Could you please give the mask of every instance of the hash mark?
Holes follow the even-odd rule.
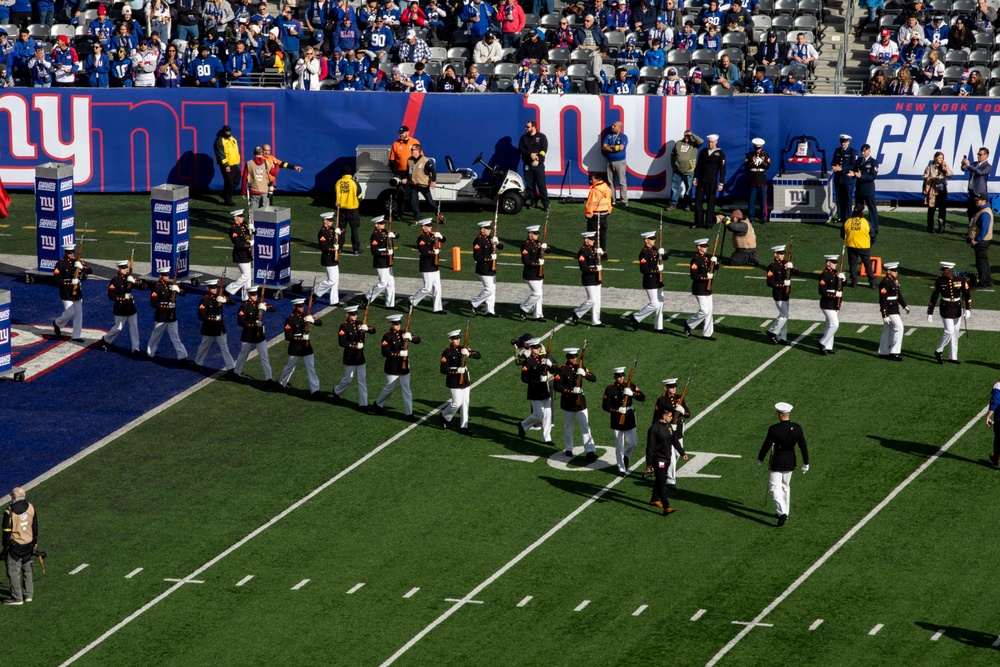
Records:
[[[130,579],[134,577],[138,574],[143,571],[143,568],[139,567],[141,568],[137,568],[125,576],[126,579]]]
[[[245,585],[251,580],[254,578],[254,575],[248,575],[235,584],[237,587],[241,587]]]
[[[885,625],[880,623],[876,625],[870,630],[868,634],[869,636],[873,636],[877,634],[884,626]]]
[[[930,640],[933,641],[938,641],[940,638],[944,633],[944,629],[939,629],[931,636]]]
[[[307,579],[304,579],[291,588],[291,590],[298,590],[305,586],[311,580]]]
[[[414,587],[416,588],[413,588],[405,594],[404,594],[403,598],[410,598],[416,594],[420,589],[419,587]]]
[[[89,564],[85,563],[83,563],[73,570],[69,572],[70,575],[74,575],[77,574],[89,566]]]
[[[638,616],[649,607],[648,606],[644,604],[637,608],[632,614],[633,617]]]
[[[706,612],[708,610],[704,609],[699,609],[690,619],[690,621],[696,621],[700,619]]]
[[[868,325],[862,325],[857,331],[857,333],[863,333],[868,327]]]
[[[584,600],[573,610],[576,612],[582,611],[590,602],[590,600]]]
[[[365,584],[362,582],[357,584],[347,591],[346,590],[346,594],[353,594],[362,588]]]
[[[527,605],[533,598],[533,596],[529,595],[528,595],[520,601],[517,605],[518,608],[523,607]]]
[[[816,630],[823,622],[823,619],[817,619],[810,625],[809,630],[812,631]]]

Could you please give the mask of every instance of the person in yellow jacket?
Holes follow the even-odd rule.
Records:
[[[217,134],[214,144],[214,150],[215,158],[223,177],[223,203],[228,206],[236,206],[232,198],[240,185],[242,162],[237,141],[233,135],[229,125],[224,125]]]
[[[841,238],[844,239],[847,250],[850,270],[850,281],[848,286],[852,288],[857,287],[858,269],[858,263],[859,259],[865,270],[869,289],[875,289],[875,279],[870,258],[870,252],[872,239],[870,225],[864,216],[865,208],[863,203],[859,205],[855,205],[852,216],[845,222],[841,231]]]
[[[339,220],[338,227],[344,232],[349,224],[351,231],[351,242],[354,256],[361,255],[361,243],[359,234],[360,218],[359,212],[360,200],[360,187],[353,175],[353,171],[350,166],[343,166],[342,177],[336,182],[334,190],[336,199],[336,205],[339,212]]]
[[[611,189],[600,173],[591,172],[589,179],[590,187],[585,207],[585,212],[587,220],[587,231],[597,233],[597,245],[603,254],[606,254],[607,244],[608,219],[613,207],[613,194]]]

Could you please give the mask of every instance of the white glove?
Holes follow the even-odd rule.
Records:
[[[664,269],[664,265],[661,263],[656,265],[656,270],[659,272],[663,272]]]
[[[261,311],[266,311],[268,305],[265,302],[261,301],[258,305],[258,306]]]
[[[910,314],[910,310],[909,307],[905,306],[904,305],[904,310],[906,314]]]
[[[571,390],[573,394],[578,394],[578,395],[583,393],[583,391],[581,387],[575,387]]]
[[[837,291],[836,290],[835,295],[838,298],[842,298],[843,294],[843,292],[841,291]]]
[[[673,408],[674,411],[683,414],[685,411],[684,407],[679,404]]]
[[[469,350],[466,348],[462,348],[461,353],[462,357],[469,357],[470,355]]]
[[[496,253],[492,253],[490,257],[491,260],[495,260],[497,259],[497,255]]]
[[[457,370],[457,374],[463,375],[467,373],[467,368],[463,367],[459,367]]]
[[[664,248],[660,247],[659,249],[658,247],[658,253],[661,257],[665,255],[666,253]]]
[[[399,238],[398,237],[398,235],[394,232],[389,232],[388,234],[388,238],[393,239]]]
[[[75,261],[73,265],[75,269],[81,270],[85,267],[84,266],[81,261]]]
[[[435,232],[434,235],[435,238],[441,240],[439,239],[443,239],[443,235],[439,232]]]
[[[717,256],[712,255],[710,259],[710,262],[714,264],[718,264],[718,260]]]
[[[409,332],[405,332],[402,334],[402,338],[407,341],[412,340],[412,334]]]
[[[78,280],[80,279],[74,278],[71,280],[71,284],[74,285],[79,285],[80,281]]]
[[[618,408],[617,411],[620,414],[626,414],[627,412],[627,408],[623,406]]]
[[[550,376],[547,372],[540,377],[540,381],[543,382],[548,382],[551,378],[551,374]]]
[[[136,281],[134,277],[130,275],[128,277],[127,275],[126,281],[127,283],[134,284]]]
[[[758,459],[757,462],[758,466],[762,466],[763,465],[763,461]]]
[[[302,336],[301,334],[300,340],[307,341],[309,341],[310,337],[310,335],[308,334],[303,334]]]
[[[434,248],[433,250],[433,254],[435,255],[439,255],[440,251],[438,248]]]
[[[333,248],[335,251],[339,251],[340,247],[339,244],[334,244]]]
[[[785,267],[788,269],[793,269],[794,267],[792,261],[788,261],[787,263],[786,261]]]
[[[598,247],[596,250],[596,254],[599,255],[599,256],[604,254],[604,250],[602,248]]]
[[[968,320],[971,316],[971,310],[965,310],[964,314],[964,318]]]
[[[540,266],[544,266],[545,262],[545,260],[543,259],[539,259],[538,261],[538,265]]]
[[[808,472],[809,468],[809,465],[805,464],[802,467],[802,472],[804,473]]]
[[[305,322],[309,323],[311,324],[315,322],[315,320],[312,315],[308,315],[303,318]]]
[[[540,247],[544,251],[548,249],[548,244],[543,242]]]
[[[791,283],[791,279],[787,279],[783,281],[783,285],[786,287],[789,287]]]
[[[394,254],[394,250],[392,249],[388,249],[387,254],[389,256],[393,256]]]
[[[890,324],[891,322],[891,318],[887,316],[882,318],[884,324]]]
[[[179,286],[175,285],[171,285],[169,289],[171,292],[178,293],[181,291]]]
[[[624,395],[630,397],[634,395],[634,391],[627,387],[623,390]]]
[[[364,348],[364,343],[359,341],[356,345],[356,349],[361,350]]]
[[[368,332],[370,328],[367,324],[362,324],[358,326],[358,329],[363,332]]]
[[[933,315],[929,314],[928,316],[927,314],[927,320],[929,323],[933,323]]]
[[[583,376],[585,377],[587,373],[585,369],[581,367],[576,370],[576,375],[579,376]]]
[[[227,303],[227,298],[221,295],[216,297],[215,301],[220,304],[224,304]]]
[[[497,236],[493,236],[491,237],[491,241],[494,245],[495,244],[499,243],[499,240]]]
[[[842,282],[846,281],[846,275],[842,272],[841,272],[837,274],[838,279]]]
[[[409,353],[409,351],[404,349],[399,352],[399,356],[404,358],[408,357]]]
[[[707,274],[707,278],[710,280],[714,279],[714,272],[710,272]]]

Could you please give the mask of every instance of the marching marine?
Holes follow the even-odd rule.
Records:
[[[529,429],[537,425],[541,425],[543,444],[552,444],[551,433],[553,424],[552,407],[552,394],[550,388],[550,381],[552,377],[549,370],[556,365],[543,351],[540,339],[535,338],[526,342],[531,354],[523,363],[521,371],[521,381],[527,385],[527,397],[533,410],[528,417],[518,423],[518,432],[520,439],[524,440]]]
[[[266,386],[273,388],[278,384],[273,380],[263,319],[264,312],[276,312],[276,307],[263,301],[258,301],[259,288],[249,286],[247,292],[247,300],[242,303],[238,312],[237,323],[242,330],[241,335],[241,348],[235,363],[234,372],[237,377],[241,377],[246,362],[251,352],[256,348],[263,372]]]
[[[574,452],[574,435],[575,425],[579,424],[582,439],[587,461],[591,462],[597,459],[596,449],[589,425],[589,417],[585,393],[583,389],[583,381],[596,382],[597,378],[583,363],[579,348],[565,348],[566,363],[555,371],[553,390],[560,393],[560,403],[564,425],[564,453],[572,459]]]
[[[771,457],[769,464],[769,486],[775,505],[778,526],[783,526],[787,520],[790,510],[790,482],[792,474],[797,464],[795,452],[796,445],[800,448],[803,461],[802,472],[806,473],[809,468],[809,456],[806,441],[801,426],[789,420],[793,406],[785,402],[779,402],[775,406],[780,421],[770,427],[758,455],[758,465],[763,465],[764,457],[770,453]]]
[[[413,410],[410,380],[409,348],[410,344],[418,344],[422,341],[419,336],[413,335],[409,330],[409,321],[405,331],[401,331],[401,324],[402,314],[394,314],[387,317],[389,324],[389,330],[383,337],[381,343],[381,353],[384,358],[384,372],[386,376],[386,383],[376,400],[373,407],[375,413],[381,415],[385,413],[384,406],[398,385],[401,388],[406,419],[413,420]]]
[[[818,287],[820,302],[820,307],[825,319],[825,325],[823,333],[818,341],[819,355],[829,355],[836,354],[834,347],[835,334],[839,328],[839,312],[842,301],[843,288],[846,278],[844,273],[838,271],[838,263],[839,259],[837,255],[824,255],[825,267],[819,276]]]
[[[186,349],[181,340],[179,334],[176,310],[176,299],[178,295],[185,295],[184,291],[174,282],[170,282],[171,267],[167,266],[159,269],[159,280],[151,287],[150,304],[154,309],[154,327],[147,345],[146,353],[148,358],[153,358],[163,334],[167,332],[175,350],[179,362],[194,366],[194,362],[188,359]]]
[[[663,380],[664,394],[658,398],[654,406],[653,425],[661,420],[662,413],[669,413],[667,422],[671,427],[672,433],[676,442],[674,446],[675,449],[667,463],[665,477],[667,488],[671,490],[676,489],[676,466],[679,455],[684,461],[688,458],[683,447],[683,438],[684,420],[692,417],[684,395],[677,395],[677,377]]]
[[[223,316],[223,307],[234,303],[220,293],[218,279],[212,279],[204,282],[208,293],[201,299],[198,309],[198,319],[202,322],[201,329],[202,339],[195,356],[195,365],[198,369],[203,365],[214,339],[218,346],[224,362],[227,377],[232,377],[235,363],[228,347],[226,331]]]
[[[684,321],[684,336],[690,336],[694,328],[702,325],[702,339],[713,341],[714,325],[713,310],[712,283],[714,279],[714,273],[718,266],[718,260],[716,256],[709,257],[707,254],[708,238],[701,238],[694,241],[697,251],[691,261],[690,272],[692,283],[691,293],[695,298],[699,310]]]
[[[362,297],[362,306],[366,307],[385,291],[385,308],[395,308],[395,287],[393,267],[393,261],[394,250],[391,246],[391,240],[397,238],[396,233],[385,230],[385,216],[378,216],[372,220],[375,227],[370,237],[370,248],[373,259],[373,265],[377,273],[377,283]]]
[[[665,252],[663,248],[656,248],[656,232],[651,231],[640,234],[644,240],[644,245],[639,254],[639,266],[642,277],[642,286],[647,295],[648,303],[641,309],[630,316],[630,322],[634,330],[638,330],[640,322],[650,315],[654,314],[653,330],[657,333],[666,333],[663,329],[663,309],[664,305],[663,288],[663,264],[665,257]]]
[[[307,371],[311,399],[317,399],[320,395],[320,382],[315,370],[314,353],[310,340],[310,331],[312,325],[322,326],[322,320],[317,320],[309,313],[304,313],[303,306],[307,299],[302,298],[292,300],[293,310],[285,321],[284,330],[285,339],[288,343],[288,360],[280,376],[279,383],[283,391],[287,386],[299,360],[302,359]]]
[[[627,475],[630,459],[637,445],[636,420],[634,408],[634,401],[644,402],[646,396],[635,384],[625,378],[625,366],[613,369],[614,382],[605,388],[602,404],[602,409],[610,414],[610,426],[614,434],[618,474],[623,477]]]
[[[91,267],[83,263],[76,256],[76,246],[72,244],[64,246],[64,257],[55,264],[53,275],[59,285],[59,296],[64,309],[63,313],[52,322],[53,328],[56,336],[61,337],[61,330],[71,319],[73,324],[72,333],[72,340],[76,342],[82,342],[83,303],[82,298],[82,281],[84,276],[92,273]]]
[[[440,415],[439,420],[440,427],[445,430],[455,415],[459,413],[459,432],[466,435],[470,434],[469,423],[469,407],[471,388],[471,381],[466,364],[467,358],[477,359],[481,358],[480,352],[470,349],[462,344],[462,330],[455,330],[447,334],[451,345],[443,351],[441,358],[440,373],[446,375],[446,387],[450,390],[451,400]]]
[[[376,330],[365,323],[357,323],[358,306],[354,305],[343,309],[348,319],[340,325],[338,332],[338,343],[343,350],[344,375],[332,391],[332,396],[334,403],[340,403],[340,397],[356,379],[358,387],[359,407],[362,411],[368,411],[368,393],[366,375],[366,363],[364,351],[365,343],[365,337],[366,333],[377,334]],[[367,308],[365,318],[367,320]]]
[[[485,302],[486,308],[485,317],[500,317],[495,312],[496,288],[496,272],[497,252],[505,247],[496,236],[491,236],[492,223],[487,220],[478,223],[480,233],[473,242],[473,257],[476,263],[475,272],[479,277],[483,287],[482,291],[476,296],[471,299],[470,304],[473,316],[478,314],[478,307]]]
[[[900,314],[900,306],[909,314],[909,309],[902,294],[898,279],[898,272],[899,262],[889,262],[884,265],[886,274],[879,286],[879,301],[883,325],[878,354],[879,358],[895,361],[904,361],[901,353],[902,339],[904,327]]]
[[[247,299],[247,288],[253,284],[252,275],[253,247],[255,230],[245,221],[244,209],[230,211],[233,221],[229,229],[229,236],[233,247],[232,252],[232,260],[237,266],[240,273],[240,278],[230,283],[225,289],[228,294],[235,297],[238,291],[243,302]]]
[[[131,272],[129,260],[117,261],[117,273],[111,280],[109,285],[108,298],[114,303],[113,312],[116,322],[103,338],[102,348],[106,351],[128,323],[131,346],[131,351],[134,356],[140,354],[140,346],[137,313],[132,292],[136,281]]]
[[[331,212],[321,213],[322,225],[317,235],[321,256],[321,265],[324,269],[326,278],[316,285],[313,293],[317,297],[321,297],[329,293],[329,302],[331,306],[338,305],[340,300],[339,285],[339,270],[340,240],[341,230],[333,224],[337,213]]]
[[[522,277],[527,283],[529,290],[529,294],[525,301],[519,306],[521,320],[530,318],[541,323],[546,321],[543,315],[543,293],[545,254],[548,248],[547,243],[539,242],[540,225],[534,225],[526,228],[528,236],[521,246]]]
[[[414,308],[427,296],[431,296],[433,300],[433,313],[438,314],[447,314],[443,307],[442,296],[441,277],[439,262],[441,244],[447,240],[439,231],[433,231],[434,218],[426,218],[419,221],[421,232],[417,239],[417,247],[419,255],[419,270],[423,279],[423,286],[408,299]]]
[[[786,245],[773,246],[774,259],[768,267],[767,276],[767,286],[772,289],[772,295],[778,314],[773,323],[766,331],[771,344],[787,345],[787,324],[789,317],[789,295],[791,283],[791,276],[799,272],[794,267],[791,260],[785,261]]]
[[[604,328],[605,326],[601,321],[601,289],[602,277],[601,258],[604,251],[599,247],[595,247],[595,231],[582,232],[583,245],[578,252],[578,260],[581,273],[581,283],[586,293],[586,300],[575,309],[571,315],[571,322],[575,325],[589,310],[592,316],[591,327]]]
[[[928,322],[933,322],[933,313],[936,301],[940,295],[940,305],[939,312],[942,319],[943,331],[941,340],[935,351],[935,358],[939,364],[944,364],[943,351],[946,345],[950,345],[950,363],[959,364],[958,355],[958,340],[959,328],[962,318],[968,319],[971,315],[971,298],[969,285],[965,278],[954,275],[954,262],[940,262],[941,274],[935,281],[927,312]]]

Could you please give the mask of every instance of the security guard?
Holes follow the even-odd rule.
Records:
[[[359,208],[360,204],[360,187],[354,177],[350,166],[344,166],[342,177],[337,181],[334,187],[337,207],[340,213],[339,227],[342,235],[350,225],[351,231],[351,240],[353,255],[357,256],[361,255],[361,244],[359,232],[360,224]]]
[[[310,388],[310,398],[314,400],[320,398],[320,382],[315,370],[314,353],[310,340],[310,329],[313,324],[318,326],[322,325],[322,320],[317,320],[310,314],[305,314],[303,308],[306,298],[292,300],[293,310],[285,321],[284,332],[285,339],[288,343],[288,360],[280,376],[279,382],[283,391],[286,388],[299,360],[302,359],[307,371]]]
[[[656,248],[656,232],[650,231],[640,234],[644,240],[644,245],[639,254],[639,268],[642,275],[642,287],[646,291],[648,302],[643,308],[630,316],[630,322],[634,330],[638,330],[640,322],[650,315],[654,314],[653,330],[657,333],[666,333],[663,328],[663,309],[664,305],[663,288],[663,265],[666,255],[664,248]]]
[[[23,488],[17,487],[10,492],[10,504],[2,513],[2,553],[10,583],[11,598],[4,600],[5,605],[19,606],[26,602],[31,602],[34,594],[32,560],[39,534],[37,513],[33,505],[26,500],[26,494]]]
[[[603,252],[600,247],[595,247],[596,239],[596,231],[583,232],[583,245],[578,252],[578,260],[581,272],[581,282],[586,292],[586,300],[572,312],[570,321],[575,325],[589,310],[593,316],[591,326],[599,328],[606,327],[601,321],[601,303],[602,263],[601,259]]]
[[[519,308],[522,321],[530,317],[535,321],[542,322],[546,321],[543,315],[543,303],[544,255],[548,248],[547,243],[538,242],[540,225],[534,225],[526,228],[527,238],[521,246],[522,277],[527,283],[529,290],[529,295]]]
[[[528,341],[527,345],[531,352],[530,356],[522,363],[521,376],[521,381],[527,385],[527,397],[530,403],[532,411],[528,417],[518,423],[518,434],[520,439],[524,440],[529,429],[537,425],[541,425],[543,444],[552,444],[551,435],[553,422],[552,413],[552,393],[550,389],[550,382],[552,378],[550,369],[556,366],[555,362],[549,357],[543,353],[541,339],[535,338]]]
[[[749,201],[748,220],[759,221],[763,224],[768,223],[767,192],[767,172],[770,166],[770,157],[763,149],[766,140],[760,138],[754,138],[751,142],[754,149],[746,154],[744,164],[747,174],[749,194]],[[760,217],[757,217],[757,204],[760,199]]]
[[[470,435],[469,422],[469,407],[472,381],[466,364],[467,358],[477,359],[481,358],[480,352],[468,348],[462,345],[462,330],[455,330],[448,333],[450,344],[442,353],[440,365],[440,373],[446,376],[446,387],[450,390],[451,400],[439,416],[439,426],[445,430],[456,414],[459,414],[459,432],[465,435]]]
[[[791,260],[785,261],[786,245],[779,245],[771,248],[775,258],[768,267],[767,278],[767,286],[772,289],[772,295],[778,314],[773,323],[767,330],[767,336],[772,344],[787,345],[787,324],[789,317],[789,295],[791,283],[791,276],[799,272],[794,267]]]
[[[252,350],[256,349],[261,363],[266,386],[270,388],[277,388],[277,382],[273,380],[263,319],[265,312],[276,312],[276,307],[258,299],[259,289],[251,286],[248,290],[247,300],[242,303],[238,312],[237,323],[242,329],[241,338],[241,348],[235,363],[234,373],[237,378],[241,376],[246,362]]]
[[[368,394],[366,376],[366,362],[364,352],[365,335],[369,333],[376,334],[376,330],[365,323],[357,323],[358,305],[343,308],[347,318],[340,326],[338,332],[338,345],[343,348],[344,375],[332,392],[333,403],[339,403],[342,395],[356,379],[358,387],[359,401],[359,410],[368,411]]]
[[[401,331],[401,324],[402,314],[394,314],[387,317],[389,324],[389,331],[383,335],[381,343],[381,352],[384,359],[384,370],[386,377],[386,383],[375,402],[373,408],[376,414],[383,415],[385,411],[384,406],[398,385],[402,391],[405,417],[413,422],[412,394],[410,380],[409,345],[420,343],[420,337],[412,334],[409,330]]]
[[[252,276],[253,247],[255,230],[245,221],[244,209],[230,211],[233,221],[228,231],[232,246],[232,260],[237,266],[240,273],[240,278],[232,282],[225,288],[228,294],[235,297],[239,291],[241,300],[247,300],[247,288],[253,284]]]
[[[701,238],[694,241],[697,251],[691,261],[690,270],[690,275],[692,282],[691,294],[695,297],[699,310],[684,322],[684,335],[689,337],[695,327],[702,325],[702,339],[712,341],[716,340],[713,336],[714,331],[713,302],[711,282],[714,278],[714,273],[718,266],[718,260],[716,256],[708,257],[707,252],[708,238]]]
[[[82,291],[82,281],[85,275],[90,275],[92,271],[91,267],[81,262],[76,256],[76,248],[74,244],[64,245],[64,257],[55,264],[53,275],[59,286],[59,296],[64,310],[62,314],[52,322],[56,337],[61,337],[61,330],[71,319],[73,323],[72,338],[73,342],[83,342],[82,333],[83,310]]]
[[[670,412],[662,412],[650,427],[647,433],[646,457],[647,465],[646,472],[654,474],[654,481],[651,500],[649,504],[663,509],[663,515],[667,516],[676,510],[670,506],[667,491],[667,477],[669,468],[678,455],[683,455],[686,460],[686,455],[679,446],[670,423]]]
[[[843,225],[848,219],[853,207],[853,194],[856,176],[856,164],[859,158],[858,153],[850,144],[852,137],[846,134],[840,134],[840,146],[834,150],[830,169],[834,172],[834,180],[839,224]]]
[[[958,355],[958,336],[961,319],[971,317],[971,298],[969,285],[965,278],[954,275],[955,262],[940,262],[941,274],[935,281],[927,312],[928,322],[932,323],[935,304],[939,296],[941,300],[939,313],[942,319],[943,331],[941,340],[935,351],[935,358],[939,364],[944,364],[943,350],[950,342],[950,363],[959,364]]]
[[[901,292],[898,277],[899,262],[890,262],[883,264],[886,271],[886,276],[879,285],[879,300],[883,326],[878,354],[879,358],[895,361],[904,361],[901,353],[902,339],[904,326],[900,314],[900,306],[909,314],[909,309]]]
[[[486,308],[485,317],[500,317],[495,313],[496,290],[496,268],[497,252],[505,247],[496,236],[491,236],[492,221],[486,220],[478,223],[480,233],[473,242],[473,257],[476,264],[475,271],[483,286],[482,291],[476,296],[471,299],[470,304],[473,315],[477,315],[479,306],[485,302]]]
[[[694,214],[694,224],[692,228],[710,228],[715,220],[715,208],[716,196],[722,192],[726,177],[725,154],[718,146],[719,134],[707,135],[707,146],[699,153],[695,167],[693,183],[695,187]]]
[[[153,358],[164,332],[168,333],[177,355],[178,362],[191,366],[195,363],[187,357],[187,351],[180,338],[176,310],[176,297],[186,293],[174,282],[170,281],[171,267],[165,266],[158,269],[159,281],[152,286],[150,296],[150,304],[154,309],[154,327],[147,345],[146,353],[148,358]]]
[[[758,455],[758,465],[762,465],[766,455],[771,454],[769,469],[769,487],[775,504],[778,526],[783,526],[788,518],[790,507],[790,482],[792,474],[797,464],[795,452],[796,445],[800,448],[803,460],[802,472],[806,473],[809,468],[809,456],[805,437],[800,425],[789,420],[793,406],[785,402],[779,402],[775,406],[780,421],[770,427]]]
[[[580,348],[564,348],[566,363],[555,371],[553,390],[560,394],[560,406],[563,414],[564,426],[564,452],[567,457],[573,458],[575,424],[579,423],[582,439],[587,461],[591,462],[597,459],[596,449],[589,425],[589,416],[583,384],[583,380],[596,383],[597,377],[579,361]]]
[[[385,216],[378,216],[372,220],[374,229],[370,237],[370,248],[373,259],[373,265],[377,273],[377,283],[366,292],[362,299],[362,307],[366,307],[385,291],[385,308],[395,308],[395,287],[393,265],[394,250],[391,246],[391,240],[397,239],[397,233],[385,230]]]
[[[609,186],[598,172],[590,172],[589,181],[590,186],[585,206],[585,212],[587,223],[587,230],[596,234],[597,238],[597,244],[601,249],[602,253],[606,253],[607,249],[608,220],[613,208],[613,194]]]
[[[820,307],[826,321],[823,333],[818,342],[819,353],[824,356],[835,354],[834,343],[835,334],[839,328],[839,311],[842,303],[843,287],[847,276],[842,272],[838,271],[839,256],[835,255],[824,255],[825,267],[819,276],[818,287],[820,302]]]
[[[335,212],[325,212],[320,215],[322,221],[321,228],[318,232],[317,237],[321,255],[321,265],[325,269],[326,278],[315,286],[314,295],[319,298],[329,293],[329,302],[332,307],[340,304],[339,281],[340,235],[341,230],[335,225]]]
[[[421,232],[417,239],[417,248],[419,255],[419,270],[423,279],[423,286],[409,298],[412,307],[416,307],[422,299],[431,295],[433,299],[433,313],[438,314],[447,314],[443,308],[441,286],[441,276],[439,266],[440,245],[446,241],[446,237],[439,232],[433,231],[434,218],[426,218],[419,221]]]
[[[685,397],[677,394],[677,378],[663,379],[664,393],[657,400],[654,406],[653,424],[659,421],[662,414],[667,413],[669,417],[667,424],[670,424],[678,448],[674,455],[669,459],[666,475],[667,488],[671,490],[676,489],[676,472],[677,454],[687,460],[683,447],[683,438],[684,420],[692,416]]]
[[[625,377],[625,366],[613,369],[614,382],[606,387],[603,396],[602,409],[610,414],[610,427],[614,433],[618,474],[623,477],[627,475],[630,459],[637,445],[636,422],[634,407],[634,401],[645,402],[645,394],[633,383],[627,381]]]
[[[199,368],[203,365],[214,339],[219,349],[224,361],[227,378],[235,377],[233,371],[235,364],[228,347],[226,331],[223,316],[223,309],[225,305],[235,305],[228,298],[220,294],[217,278],[203,282],[207,289],[207,294],[201,299],[198,309],[198,319],[202,322],[201,329],[202,339],[195,356],[195,366]]]
[[[109,285],[108,298],[114,303],[113,312],[115,323],[102,340],[102,349],[106,351],[121,332],[127,322],[129,329],[132,355],[141,354],[138,328],[137,313],[132,292],[136,281],[129,269],[130,263],[127,259],[117,262],[117,273],[111,280]]]

